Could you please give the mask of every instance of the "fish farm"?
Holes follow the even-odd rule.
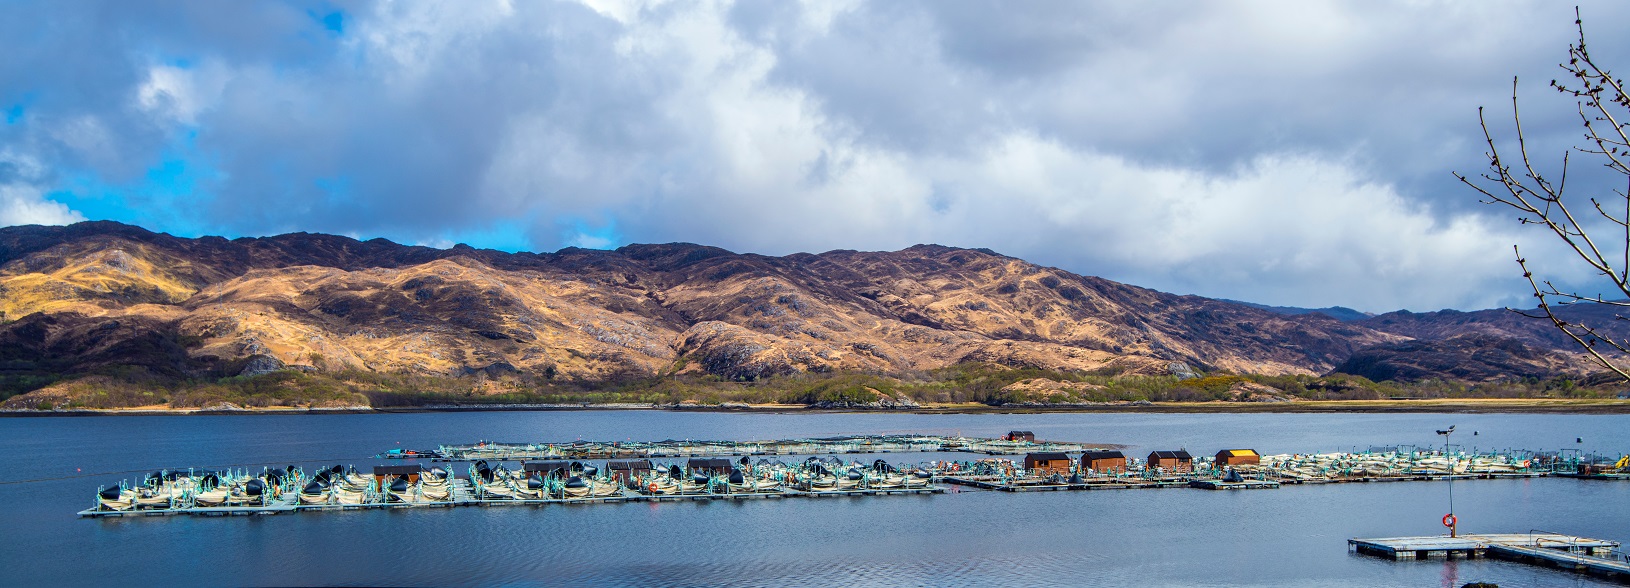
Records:
[[[1119,447],[1066,442],[1036,441],[1029,432],[1016,431],[1002,438],[975,438],[926,435],[862,435],[804,439],[747,441],[704,441],[608,442],[580,441],[546,444],[480,442],[472,445],[443,446],[431,451],[391,450],[377,457],[398,459],[412,458],[448,461],[551,459],[589,459],[780,455],[806,455],[868,453],[979,453],[991,455],[1011,455],[1028,452],[1079,452],[1087,450]]]
[[[1493,479],[1557,476],[1630,480],[1630,455],[1614,458],[1565,452],[1494,451],[1472,452],[1385,446],[1361,452],[1261,455],[1250,449],[1222,449],[1211,455],[1192,455],[1185,449],[1153,451],[1146,456],[1127,456],[1117,446],[1035,440],[1029,432],[1015,431],[1001,438],[890,435],[763,441],[574,442],[537,444],[479,442],[424,451],[392,449],[377,456],[383,462],[364,467],[342,464],[311,469],[300,467],[213,470],[167,469],[98,488],[93,502],[80,517],[261,515],[303,511],[437,507],[805,498],[937,494],[952,486],[1008,492],[1075,490],[1186,488],[1213,490],[1271,489],[1298,484]],[[939,459],[907,464],[854,454],[965,453],[970,459]]]

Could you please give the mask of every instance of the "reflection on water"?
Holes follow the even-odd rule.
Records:
[[[1344,540],[1351,537],[1437,534],[1448,496],[1442,483],[1348,484],[1227,493],[1183,489],[1028,493],[953,491],[946,495],[345,512],[246,518],[182,517],[76,520],[104,476],[0,486],[0,522],[13,540],[0,543],[0,561],[17,584],[167,583],[180,578],[207,585],[382,584],[415,585],[959,585],[1426,586],[1488,581],[1509,585],[1608,585],[1572,574],[1495,561],[1393,562],[1348,554]],[[1203,415],[1057,414],[1048,415],[700,414],[643,411],[222,417],[152,417],[0,419],[0,444],[13,450],[0,482],[108,471],[256,463],[369,463],[368,456],[390,447],[424,447],[485,439],[512,441],[696,438],[745,439],[887,432],[927,432],[995,436],[1012,429],[1034,430],[1042,438],[1128,444],[1133,452],[1182,447],[1205,454],[1226,447],[1254,447],[1266,453],[1434,443],[1433,429],[1456,423],[1484,447],[1630,449],[1624,417],[1528,415]],[[1456,509],[1465,532],[1550,530],[1625,541],[1630,483],[1535,479],[1456,483]]]

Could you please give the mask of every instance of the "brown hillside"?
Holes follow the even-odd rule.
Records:
[[[801,372],[855,371],[902,375],[971,361],[1077,372],[1164,373],[1170,363],[1261,374],[1319,374],[1330,370],[1364,347],[1396,345],[1412,337],[1314,314],[1291,316],[1201,297],[1172,295],[1036,265],[988,251],[921,245],[894,252],[838,251],[770,257],[689,244],[631,245],[611,252],[569,248],[549,254],[506,253],[461,246],[443,250],[304,233],[252,239],[178,238],[116,223],[93,222],[61,227],[0,228],[0,369],[73,372],[127,365],[165,376],[229,375],[270,365],[438,375],[507,374],[590,380],[702,371],[737,380]]]

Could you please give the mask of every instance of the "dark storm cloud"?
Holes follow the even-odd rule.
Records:
[[[544,249],[683,239],[766,253],[843,248],[897,248],[921,241],[976,246],[1160,289],[1285,304],[1341,304],[1369,309],[1485,306],[1521,293],[1509,261],[1509,244],[1530,239],[1449,179],[1449,170],[1475,171],[1482,159],[1474,109],[1486,103],[1502,114],[1512,75],[1522,75],[1528,109],[1536,147],[1555,154],[1577,134],[1569,103],[1545,92],[1571,37],[1571,7],[1539,3],[1314,3],[682,2],[574,2],[18,3],[0,10],[0,112],[21,112],[0,134],[0,223],[72,221],[86,214],[160,220],[157,229],[244,234],[310,230],[440,244],[463,237]],[[1600,55],[1625,56],[1624,42],[1606,33],[1627,11],[1611,3],[1585,5]]]
[[[1474,106],[1505,97],[1512,74],[1532,74],[1528,98],[1549,98],[1544,83],[1565,47],[1571,19],[1568,8],[1511,5],[1497,12],[1478,6],[1443,5],[1429,11],[1375,3],[1232,4],[1228,3],[1066,3],[925,2],[868,4],[839,18],[822,34],[798,37],[796,20],[774,39],[781,59],[771,79],[810,91],[833,116],[889,143],[923,149],[954,149],[998,129],[1025,128],[1082,149],[1104,150],[1142,161],[1227,170],[1263,153],[1315,151],[1333,157],[1355,155],[1392,178],[1446,177],[1445,168],[1476,156]],[[1567,111],[1538,110],[1535,128],[1560,128]],[[1602,45],[1621,45],[1614,37],[1603,34]]]

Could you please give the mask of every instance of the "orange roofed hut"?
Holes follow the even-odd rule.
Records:
[[[1254,449],[1227,449],[1218,452],[1215,457],[1215,463],[1216,467],[1220,468],[1228,466],[1253,465],[1260,463],[1260,456]]]

